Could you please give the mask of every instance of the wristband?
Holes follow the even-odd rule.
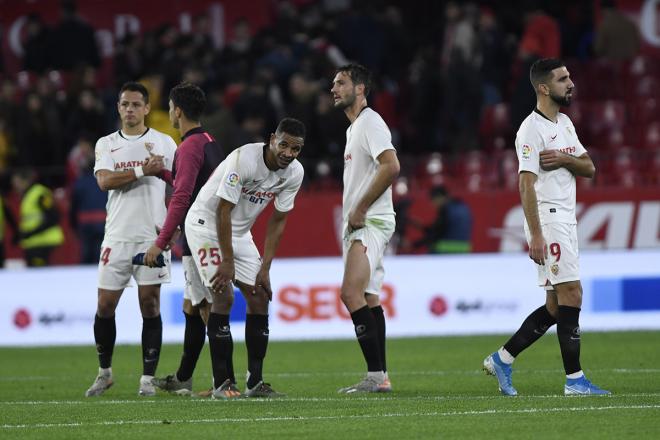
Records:
[[[137,179],[144,177],[144,173],[142,165],[137,167],[134,167],[133,170]]]

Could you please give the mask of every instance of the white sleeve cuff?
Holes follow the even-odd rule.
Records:
[[[136,166],[138,167],[134,167],[133,170],[137,179],[144,177],[144,173],[143,168],[142,166]]]

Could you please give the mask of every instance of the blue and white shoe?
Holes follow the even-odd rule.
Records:
[[[483,366],[483,370],[488,374],[497,378],[500,392],[504,395],[509,396],[515,396],[518,394],[516,390],[512,385],[512,366],[503,362],[502,361],[497,351],[496,351],[484,359]]]
[[[568,396],[569,395],[608,395],[612,393],[610,391],[604,390],[593,384],[584,376],[577,379],[567,379],[564,389],[564,394]]]

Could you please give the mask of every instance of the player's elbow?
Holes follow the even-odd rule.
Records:
[[[390,180],[391,181],[393,181],[399,176],[400,172],[400,164],[398,160],[394,160],[396,161],[389,162],[387,165],[387,169]]]
[[[97,182],[100,189],[105,192],[109,191],[111,189],[108,184],[107,180],[104,178],[99,176],[97,179]]]
[[[591,178],[593,178],[595,175],[595,166],[591,161],[588,166],[584,175],[584,177]]]

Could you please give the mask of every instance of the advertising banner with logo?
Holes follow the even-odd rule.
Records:
[[[581,250],[660,248],[660,188],[640,188],[634,189],[611,188],[607,189],[579,189],[577,200],[578,236]],[[305,192],[297,195],[295,208],[289,215],[286,229],[278,250],[278,255],[288,257],[311,256],[332,256],[341,254],[341,192],[327,192],[321,193]],[[522,226],[524,218],[519,195],[516,191],[494,190],[478,192],[457,191],[454,196],[463,200],[469,207],[472,217],[472,252],[518,252],[527,250]],[[431,225],[435,217],[435,211],[426,192],[417,191],[409,194],[407,219],[398,216],[397,221],[409,224],[404,233],[407,242],[414,242],[421,237],[420,229],[414,224]],[[268,216],[260,216],[253,230],[257,244],[263,243]],[[407,253],[403,247],[391,252]],[[423,252],[422,248],[414,252]]]
[[[385,263],[387,279],[380,297],[388,320],[388,334],[393,337],[433,335],[504,333],[515,331],[527,314],[544,302],[544,292],[536,286],[536,274],[533,264],[526,255],[517,253],[452,256],[421,256],[389,257]],[[93,319],[96,307],[96,269],[92,267],[60,267],[48,269],[0,270],[0,283],[3,287],[0,297],[0,346],[93,344]],[[660,251],[611,251],[607,252],[587,252],[580,258],[584,295],[581,321],[583,330],[660,329]],[[314,258],[310,259],[279,259],[274,262],[271,272],[273,295],[270,317],[270,332],[272,340],[295,339],[354,338],[353,326],[339,296],[342,270],[341,258]],[[181,307],[184,281],[181,266],[172,267],[173,283],[163,286],[161,306],[165,342],[182,342],[184,323]],[[139,343],[142,325],[135,287],[126,289],[116,314],[118,343]],[[244,339],[245,302],[238,293],[231,317],[232,332],[236,340]]]

